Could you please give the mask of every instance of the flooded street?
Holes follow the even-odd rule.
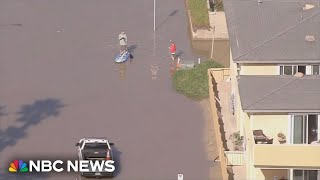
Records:
[[[189,35],[187,31],[187,20],[184,1],[161,0],[157,2],[157,31],[153,32],[153,2],[149,0],[115,0],[103,1],[71,0],[33,0],[23,1],[1,0],[0,5],[0,21],[7,24],[18,23],[22,26],[4,27],[0,30],[1,39],[0,48],[0,83],[1,112],[0,133],[0,179],[36,179],[29,177],[6,173],[11,160],[21,157],[39,159],[43,157],[50,159],[65,157],[72,158],[77,156],[76,142],[83,137],[105,137],[115,144],[116,176],[113,180],[167,180],[176,179],[178,173],[183,173],[186,180],[211,180],[211,164],[207,156],[207,143],[204,136],[207,123],[201,104],[189,99],[175,91],[172,86],[170,65],[171,61],[168,50],[170,38],[177,42],[177,50],[182,60],[197,59],[192,53]],[[118,35],[123,29],[128,36],[128,48],[132,49],[133,60],[122,64],[115,64],[114,59],[118,52]],[[79,176],[69,174],[45,173],[45,176],[38,179],[73,180]],[[222,172],[215,170],[215,179]]]

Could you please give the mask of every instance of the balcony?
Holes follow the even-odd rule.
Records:
[[[315,168],[320,169],[320,160],[319,156],[320,150],[320,144],[254,144],[254,165],[261,168],[266,167],[272,167],[276,168],[287,167],[302,167],[311,169]]]

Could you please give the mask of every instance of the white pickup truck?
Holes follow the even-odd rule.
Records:
[[[114,145],[114,143],[109,143],[108,139],[102,138],[83,138],[79,140],[79,142],[75,144],[78,148],[78,154],[79,160],[103,161],[112,160],[113,160],[112,148],[110,147]],[[115,173],[111,172],[105,172],[93,171],[93,170],[89,172],[81,172],[81,175],[87,177],[113,177]]]

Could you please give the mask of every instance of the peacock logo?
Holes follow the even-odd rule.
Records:
[[[28,172],[29,170],[26,163],[25,163],[21,160],[14,160],[11,164],[10,162],[9,172],[13,173],[20,172]]]

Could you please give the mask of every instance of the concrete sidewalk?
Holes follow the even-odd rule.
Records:
[[[194,41],[195,40],[212,40],[213,36],[215,40],[228,40],[229,38],[226,21],[225,14],[224,12],[212,12],[208,11],[209,15],[210,24],[211,28],[210,30],[202,29],[195,31],[197,32],[192,31]]]
[[[222,81],[217,84],[217,86],[218,94],[221,108],[221,112],[223,124],[224,128],[227,147],[230,151],[233,151],[233,145],[229,138],[232,133],[237,132],[236,121],[235,117],[230,110],[230,106],[231,88],[231,82]],[[246,172],[245,165],[241,166],[232,166],[233,175],[233,179],[236,180],[245,180],[246,178]]]

